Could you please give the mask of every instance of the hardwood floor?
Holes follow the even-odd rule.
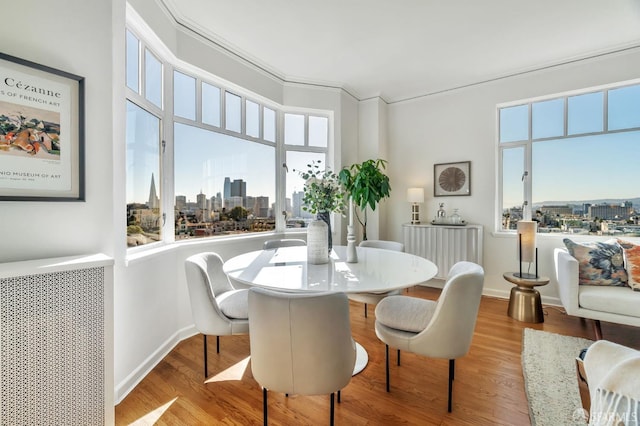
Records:
[[[456,361],[456,372],[453,391],[453,413],[447,413],[447,392],[448,364],[446,360],[431,359],[403,352],[401,367],[395,366],[395,350],[391,356],[391,393],[385,393],[385,351],[374,330],[375,316],[370,306],[368,319],[364,317],[362,304],[351,302],[352,333],[355,339],[368,350],[369,363],[363,372],[353,377],[350,383],[342,392],[342,402],[336,405],[335,420],[338,425],[530,425],[521,367],[522,335],[525,327],[539,329],[556,333],[594,339],[591,322],[565,315],[560,307],[544,306],[545,323],[532,324],[515,321],[506,315],[508,300],[483,297],[473,342],[469,355]],[[201,425],[258,425],[262,423],[262,391],[252,376],[249,359],[249,336],[221,336],[221,354],[215,354],[215,343],[209,345],[209,376],[205,382],[203,375],[202,335],[198,335],[181,342],[116,408],[116,424]],[[289,396],[271,392],[269,396],[269,419],[271,425],[325,425],[329,418],[329,396]],[[601,323],[605,339],[640,349],[640,329],[608,323]],[[410,296],[437,299],[440,289],[417,287],[409,290]]]

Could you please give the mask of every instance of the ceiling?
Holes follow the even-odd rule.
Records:
[[[360,100],[378,96],[390,103],[449,90],[576,60],[631,48],[640,48],[640,0],[322,0],[161,0],[178,23],[189,27],[223,47],[232,51],[284,81],[317,84],[343,88]]]

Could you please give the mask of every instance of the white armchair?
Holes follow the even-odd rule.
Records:
[[[484,282],[484,271],[481,266],[471,262],[462,261],[457,263],[450,269],[447,280],[438,301],[434,301],[405,296],[390,296],[381,301],[376,308],[376,317],[375,330],[378,337],[386,346],[386,389],[390,392],[389,377],[389,345],[398,349],[398,365],[400,365],[400,349],[432,358],[449,359],[448,411],[452,412],[452,387],[455,369],[455,360],[467,354],[471,344],[477,318]]]
[[[333,425],[334,409],[334,393],[347,385],[352,377],[356,356],[356,347],[351,335],[348,300],[345,294],[337,292],[315,293],[284,293],[258,288],[251,288],[249,294],[251,367],[254,378],[263,387],[263,400],[264,424],[267,425],[267,390],[289,394],[312,395],[331,394],[330,418]]]
[[[393,290],[393,291],[381,293],[349,293],[348,296],[350,300],[362,303],[364,304],[364,316],[368,318],[367,305],[370,304],[376,304],[386,297],[392,295],[396,295],[402,292],[399,290]],[[404,244],[395,241],[377,240],[364,240],[358,245],[361,247],[369,247],[395,251],[404,252]]]
[[[248,289],[234,289],[222,269],[223,261],[218,254],[211,252],[205,252],[188,257],[185,262],[185,269],[193,319],[196,327],[204,336],[204,376],[208,377],[207,335],[216,335],[216,350],[219,354],[220,343],[219,336],[228,335],[247,334],[249,330],[248,313]]]

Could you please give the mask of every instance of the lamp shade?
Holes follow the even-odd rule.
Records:
[[[414,203],[420,203],[424,202],[424,189],[422,188],[408,188],[407,191],[407,201]]]
[[[520,220],[517,224],[518,242],[519,246],[518,248],[521,256],[520,261],[530,263],[535,261],[536,236],[537,232],[537,222],[533,221]]]

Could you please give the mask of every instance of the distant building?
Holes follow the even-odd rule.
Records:
[[[186,205],[186,196],[182,195],[177,195],[175,198],[175,209],[178,211],[185,211]]]
[[[593,219],[598,218],[604,220],[626,220],[630,218],[633,212],[633,203],[626,201],[620,204],[595,204],[590,206],[588,212],[589,218]]]
[[[160,206],[160,201],[158,196],[157,195],[156,187],[155,184],[154,175],[152,172],[151,181],[149,195],[147,206],[151,209],[158,209]]]
[[[546,206],[542,205],[539,210],[544,214],[547,214],[551,216],[570,216],[574,214],[572,206],[566,205],[556,205]]]

